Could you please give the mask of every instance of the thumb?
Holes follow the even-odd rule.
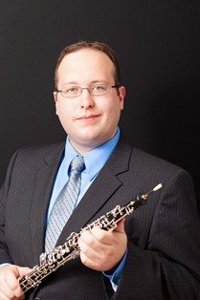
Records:
[[[19,278],[20,277],[21,277],[31,272],[32,269],[27,267],[18,267]]]

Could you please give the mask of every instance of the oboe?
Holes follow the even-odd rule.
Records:
[[[134,210],[145,203],[148,197],[152,192],[156,191],[162,187],[161,183],[156,186],[149,192],[145,194],[137,195],[136,198],[124,206],[117,205],[116,207],[85,227],[81,229],[79,233],[72,232],[63,245],[57,246],[54,250],[49,253],[41,253],[39,260],[39,265],[34,266],[31,272],[24,276],[19,279],[19,283],[21,288],[23,292],[27,292],[30,289],[38,286],[43,282],[41,281],[68,261],[74,259],[79,256],[80,251],[78,244],[78,240],[84,230],[89,230],[95,227],[95,226],[99,226],[100,228],[108,231],[112,231],[116,228],[118,223],[127,216],[131,214]]]

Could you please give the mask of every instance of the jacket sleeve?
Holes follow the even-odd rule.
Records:
[[[125,267],[116,293],[114,294],[113,299],[119,300],[150,300],[172,300],[176,299],[191,300],[196,300],[200,299],[200,224],[192,182],[190,175],[185,171],[179,169],[164,186],[151,225],[148,237],[148,242],[145,249],[129,241],[128,246],[128,253]]]
[[[13,156],[9,164],[5,181],[0,191],[0,264],[8,263],[12,263],[7,246],[6,237],[6,222],[8,221],[6,215],[7,200],[7,196],[9,192],[9,188],[11,183],[12,172],[16,158],[17,154],[17,151]]]

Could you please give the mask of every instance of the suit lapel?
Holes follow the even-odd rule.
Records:
[[[49,203],[49,201],[54,181],[55,176],[57,172],[62,154],[64,149],[64,145],[62,144],[57,147],[52,153],[43,159],[41,161],[40,167],[36,171],[35,175],[33,200],[32,200],[31,223],[31,230],[32,236],[31,236],[34,264],[38,262],[39,255],[44,251],[44,239],[46,227],[46,215]]]
[[[123,183],[118,177],[117,175],[127,171],[128,167],[131,150],[130,146],[128,145],[122,139],[113,154],[102,169],[97,177],[83,197],[71,216],[64,228],[57,242],[57,245],[63,244],[71,232],[79,232],[81,228],[86,226],[98,213],[105,205],[112,195],[114,195]]]

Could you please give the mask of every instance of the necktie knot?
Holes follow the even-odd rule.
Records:
[[[76,173],[80,173],[85,169],[85,165],[83,157],[79,155],[80,156],[76,156],[72,161],[70,167],[70,175],[72,172]]]

